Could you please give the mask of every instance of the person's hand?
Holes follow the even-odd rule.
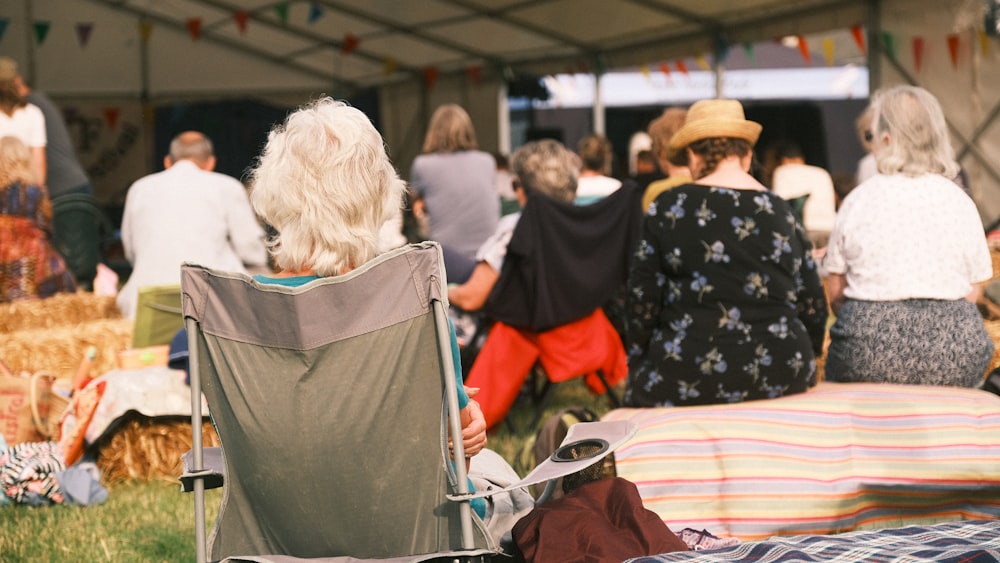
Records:
[[[468,424],[463,424],[462,435],[465,457],[470,458],[478,453],[486,446],[487,440],[487,427],[484,416],[478,402],[471,399],[465,410],[469,411],[469,420]]]

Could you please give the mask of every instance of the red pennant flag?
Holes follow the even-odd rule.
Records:
[[[116,107],[106,107],[103,112],[105,120],[108,125],[110,129],[115,129],[119,118],[120,112],[120,108]]]
[[[665,63],[660,63],[659,66],[660,71],[669,78],[671,77],[671,71],[669,65]]]
[[[470,80],[473,84],[477,85],[481,83],[481,70],[482,70],[480,66],[471,66],[466,69],[466,73]]]
[[[912,46],[914,65],[917,72],[921,71],[924,48],[924,39],[921,37],[915,37],[912,42]]]
[[[433,89],[439,76],[439,70],[435,67],[425,67],[423,70],[423,75],[425,86],[428,90]]]
[[[864,32],[863,28],[860,24],[852,27],[851,31],[853,38],[859,49],[862,54],[866,54],[866,48]]]
[[[676,66],[679,72],[680,72],[686,76],[688,76],[689,72],[687,67],[683,60],[677,60],[676,62]]]
[[[76,25],[76,30],[78,41],[82,49],[85,48],[89,41],[94,24],[90,22],[85,23],[80,23]]]
[[[351,33],[347,33],[344,37],[341,48],[341,52],[345,55],[349,55],[355,51],[360,43],[360,39]]]
[[[807,65],[811,65],[811,55],[806,38],[802,35],[797,36],[798,44],[798,48],[803,59]]]
[[[191,18],[186,21],[186,26],[192,38],[192,40],[196,41],[200,39],[201,34],[202,20],[199,18]]]
[[[233,13],[233,17],[237,27],[240,35],[244,35],[247,30],[249,18],[249,14],[246,10],[241,10]]]
[[[952,34],[947,36],[947,42],[951,61],[953,69],[957,69],[958,62],[959,42],[959,36],[956,34]]]

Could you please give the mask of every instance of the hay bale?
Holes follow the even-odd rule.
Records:
[[[190,418],[176,417],[146,417],[133,412],[124,417],[118,427],[109,435],[104,437],[91,447],[96,450],[96,463],[102,474],[102,479],[106,484],[132,480],[177,482],[182,470],[181,455],[191,449],[192,437]],[[221,445],[211,423],[206,420],[203,424],[203,442],[206,447]]]
[[[87,322],[105,319],[120,319],[121,315],[114,298],[81,291],[76,293],[61,293],[45,299],[19,301],[0,305],[0,334],[23,330],[44,329],[66,326],[72,326]]]
[[[133,321],[126,319],[107,319],[82,323],[75,326],[62,326],[46,329],[21,330],[0,336],[0,357],[14,372],[25,371],[34,372],[42,370],[48,371],[60,379],[72,379],[89,347],[96,347],[97,355],[92,364],[90,376],[97,377],[117,367],[117,352],[130,348],[132,337]]]

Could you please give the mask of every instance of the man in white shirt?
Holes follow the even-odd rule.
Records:
[[[836,198],[833,182],[829,173],[822,168],[806,164],[801,148],[792,143],[783,143],[778,149],[776,156],[779,164],[774,170],[772,178],[772,191],[783,199],[791,201],[802,197],[806,197],[802,214],[803,225],[814,247],[818,249],[826,246],[836,215]]]
[[[134,318],[138,290],[142,287],[180,283],[180,265],[187,261],[220,270],[246,272],[246,267],[260,268],[266,265],[268,259],[264,233],[250,205],[244,186],[236,179],[213,171],[216,163],[211,141],[200,132],[188,131],[175,137],[170,146],[170,152],[164,159],[165,170],[139,179],[129,189],[125,203],[121,234],[125,256],[133,264],[133,271],[118,296],[118,304],[125,318]]]

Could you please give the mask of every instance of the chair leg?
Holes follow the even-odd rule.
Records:
[[[605,389],[606,394],[613,408],[621,408],[622,404],[621,400],[608,383],[603,370],[599,369],[595,372]]]

